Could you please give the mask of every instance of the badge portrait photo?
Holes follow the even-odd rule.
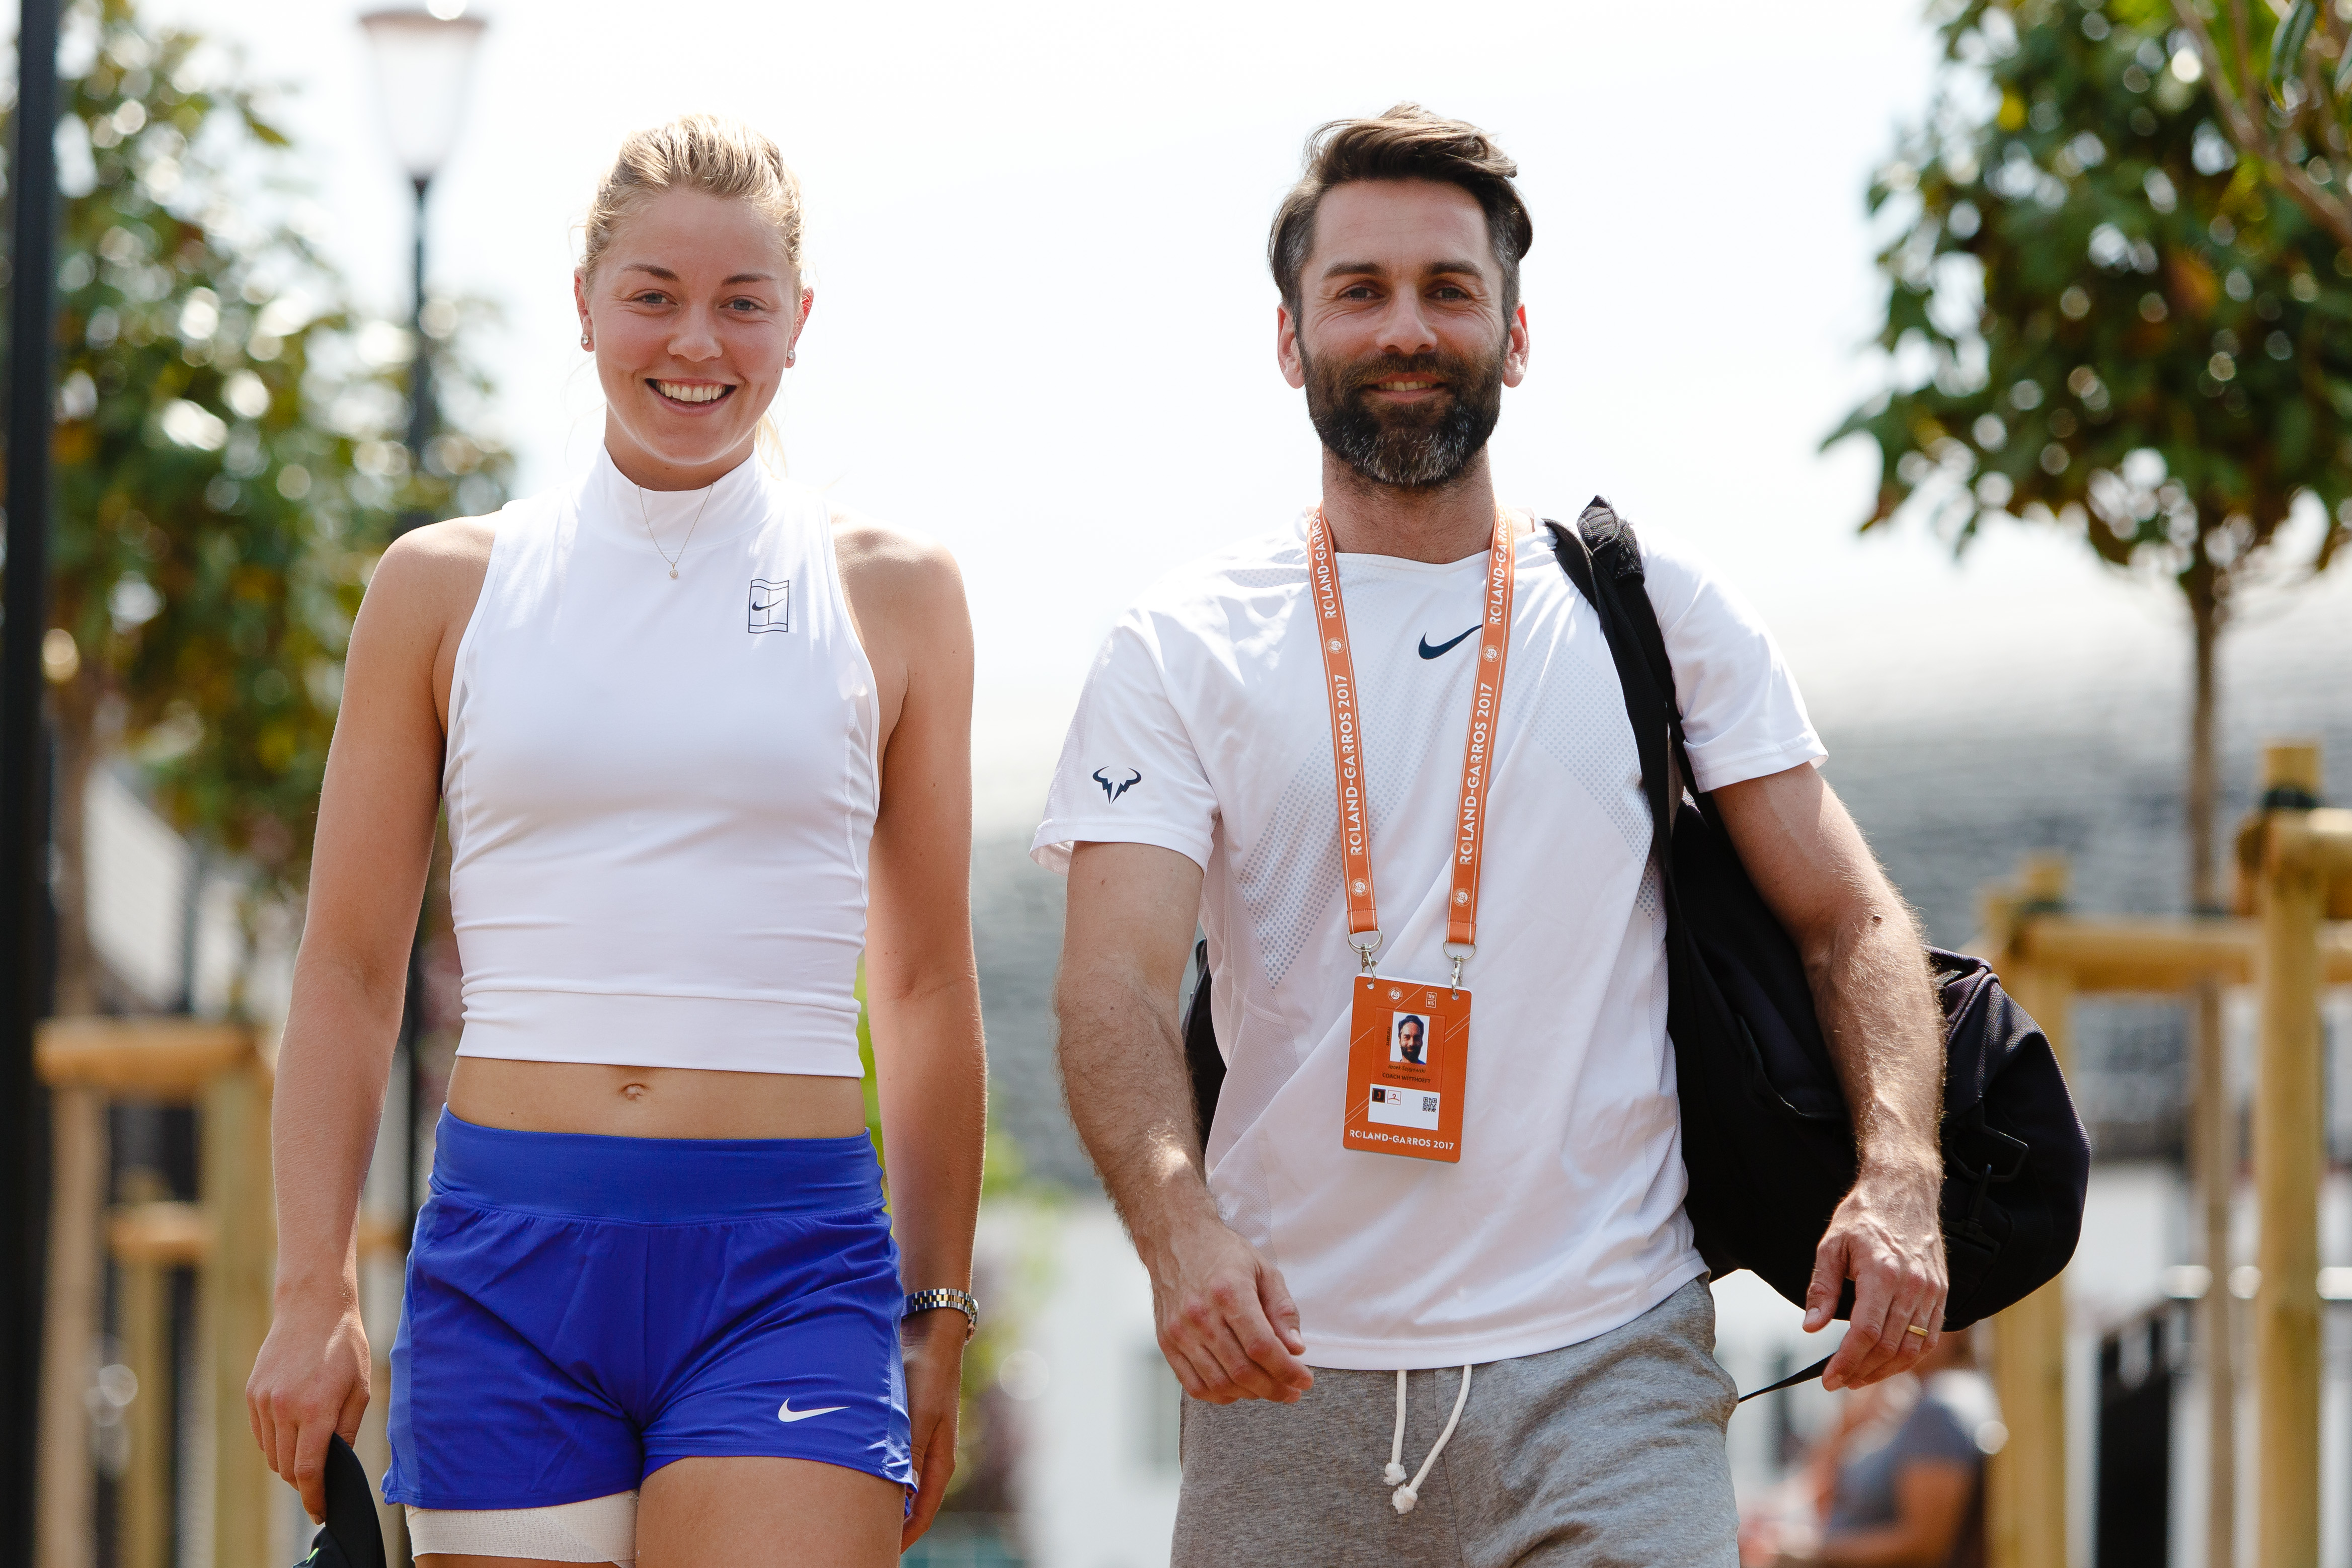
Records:
[[[1390,1062],[1423,1066],[1433,1065],[1430,1053],[1429,1021],[1423,1015],[1408,1012],[1396,1012],[1391,1015]]]

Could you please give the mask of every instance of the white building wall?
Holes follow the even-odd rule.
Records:
[[[270,1024],[284,1015],[299,929],[296,911],[280,908],[265,911],[257,952],[248,952],[240,922],[238,880],[233,876],[210,874],[194,893],[195,931],[188,931],[192,877],[204,871],[189,847],[142,801],[121,770],[95,769],[87,796],[89,921],[92,943],[109,969],[149,1007],[166,1010],[177,1005],[185,984],[201,1016],[224,1012],[242,970],[248,1015]]]
[[[1024,1322],[1021,1352],[1006,1360],[1004,1385],[1024,1405],[1024,1449],[1019,1486],[1024,1542],[1035,1568],[1162,1568],[1168,1563],[1178,1488],[1176,1438],[1180,1390],[1156,1347],[1149,1279],[1107,1202],[1089,1198],[1034,1215],[1023,1226],[1043,1253],[1045,1291]]]
[[[187,883],[195,861],[186,844],[147,807],[117,774],[104,768],[94,770],[85,799],[89,921],[92,942],[109,968],[151,1007],[164,1008],[175,1003],[183,985]]]

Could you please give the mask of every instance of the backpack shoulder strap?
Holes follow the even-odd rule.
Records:
[[[1674,763],[1684,781],[1693,780],[1675,688],[1673,668],[1654,605],[1648,595],[1638,539],[1632,529],[1601,497],[1595,497],[1579,519],[1579,530],[1586,538],[1601,577],[1613,590],[1613,609],[1622,628],[1639,650],[1655,714],[1662,710],[1671,739]]]
[[[1192,967],[1198,978],[1183,1019],[1183,1036],[1188,1074],[1192,1092],[1199,1140],[1203,1150],[1210,1136],[1227,1068],[1214,1033],[1212,980],[1205,937],[1196,943]]]
[[[1671,668],[1643,582],[1637,538],[1601,498],[1594,498],[1573,530],[1547,521],[1563,572],[1594,607],[1618,673],[1654,824],[1654,842],[1660,846],[1672,834],[1680,781],[1691,777],[1673,690]],[[1672,881],[1671,857],[1658,854],[1662,873]]]

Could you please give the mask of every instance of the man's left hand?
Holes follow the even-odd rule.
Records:
[[[1863,1387],[1910,1368],[1939,1342],[1948,1282],[1938,1215],[1940,1175],[1933,1167],[1899,1170],[1866,1162],[1854,1185],[1840,1205],[1819,1247],[1807,1297],[1804,1331],[1817,1332],[1832,1322],[1846,1280],[1854,1281],[1855,1298],[1848,1331],[1822,1378],[1824,1388]]]

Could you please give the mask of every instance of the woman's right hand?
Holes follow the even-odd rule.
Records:
[[[305,1509],[314,1522],[323,1522],[325,1512],[323,1468],[331,1435],[354,1440],[371,1394],[371,1352],[354,1292],[338,1291],[323,1298],[281,1297],[247,1387],[247,1416],[270,1469],[299,1489]]]

